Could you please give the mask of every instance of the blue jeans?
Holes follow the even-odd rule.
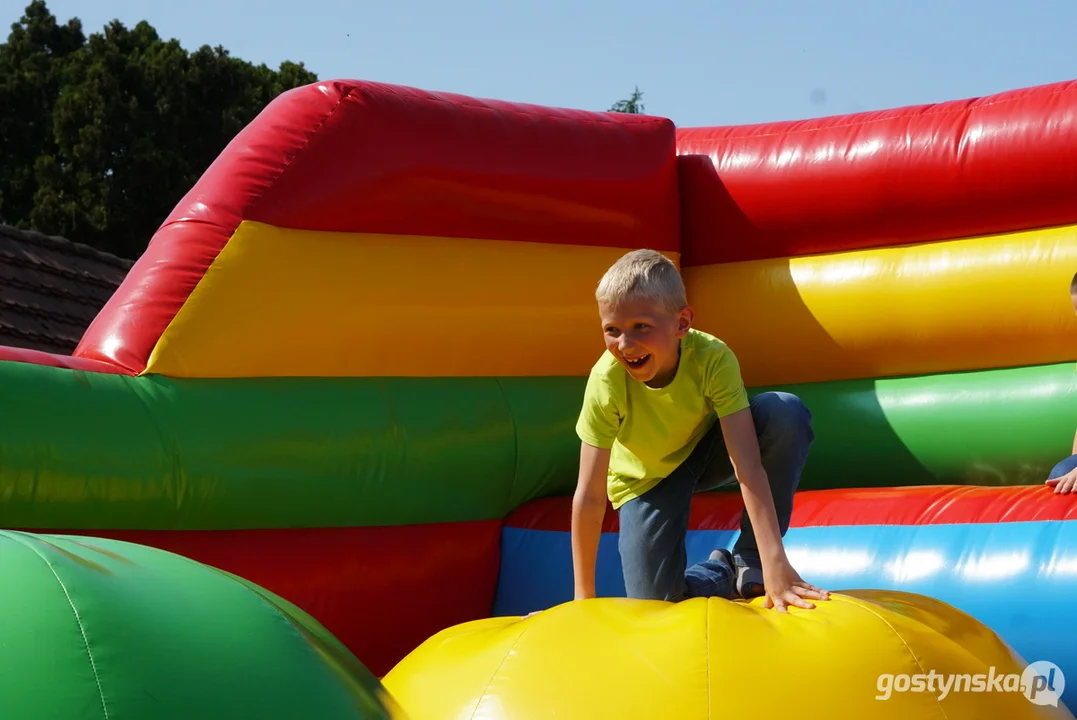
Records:
[[[686,460],[652,489],[622,505],[618,510],[620,527],[618,542],[627,594],[631,598],[678,601],[693,597],[733,597],[736,581],[726,563],[706,560],[686,569],[687,560],[685,540],[693,494],[736,484],[737,480],[724,441],[720,424],[716,422]],[[814,437],[810,412],[797,396],[781,392],[766,392],[751,398],[750,407],[760,445],[762,461],[772,492],[780,531],[783,537],[789,526],[794,496]],[[732,549],[736,566],[761,569],[760,558],[747,510],[741,513],[741,534]]]
[[[1077,455],[1071,455],[1071,456],[1061,461],[1055,465],[1047,479],[1050,480],[1059,478],[1065,475],[1077,467]]]

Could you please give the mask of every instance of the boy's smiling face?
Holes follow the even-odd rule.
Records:
[[[679,359],[679,343],[691,327],[694,316],[693,308],[687,307],[672,316],[666,309],[646,298],[624,300],[616,305],[600,303],[599,310],[606,347],[626,369],[632,378],[653,387],[664,387],[675,377]]]

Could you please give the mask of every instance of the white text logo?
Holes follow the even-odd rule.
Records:
[[[1022,673],[998,673],[993,665],[987,673],[969,674],[941,674],[934,671],[915,674],[883,674],[878,677],[876,699],[887,700],[895,693],[916,692],[930,692],[943,699],[952,692],[1020,692],[1033,704],[1057,706],[1065,686],[1064,675],[1058,666],[1048,661],[1037,661],[1028,665]]]

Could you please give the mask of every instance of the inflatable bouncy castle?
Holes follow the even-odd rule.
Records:
[[[478,717],[526,717],[504,703],[537,701],[541,690],[599,718],[587,681],[560,690],[540,679],[600,646],[611,663],[649,648],[680,648],[669,671],[703,692],[716,654],[742,658],[754,642],[771,667],[746,709],[766,698],[801,705],[775,688],[818,648],[826,675],[875,666],[866,657],[945,658],[952,669],[1050,662],[1041,684],[1072,707],[1077,697],[1061,678],[1077,678],[1077,496],[1055,494],[1044,482],[1055,463],[1070,455],[1077,424],[1077,324],[1067,288],[1077,268],[1077,81],[975,99],[802,121],[731,127],[682,128],[656,117],[547,108],[357,81],[326,81],[283,93],[234,139],[171,213],[70,358],[0,347],[0,523],[20,537],[85,536],[168,551],[260,586],[310,615],[392,690],[436,699],[434,670],[492,658],[488,673],[464,701],[490,700]],[[595,605],[571,601],[570,510],[580,448],[574,427],[587,374],[604,349],[593,292],[604,270],[625,251],[643,247],[664,252],[681,266],[698,327],[725,340],[736,354],[751,394],[777,388],[800,396],[811,412],[815,438],[785,543],[803,578],[839,594],[829,605],[781,617],[752,605],[623,606],[615,513],[606,514]],[[742,503],[736,490],[697,495],[688,532],[689,564],[736,540]],[[1028,712],[1065,709],[1021,698]],[[1001,700],[981,695],[972,717]],[[617,675],[622,696],[640,675]]]

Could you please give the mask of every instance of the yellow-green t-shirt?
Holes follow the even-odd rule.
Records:
[[[595,447],[612,449],[607,484],[608,497],[615,508],[649,490],[681,464],[718,419],[748,407],[749,403],[737,359],[727,344],[712,335],[693,329],[681,340],[681,355],[676,376],[666,387],[656,389],[634,380],[611,353],[605,352],[591,370],[586,386],[582,408],[576,426],[577,435],[582,441]]]

